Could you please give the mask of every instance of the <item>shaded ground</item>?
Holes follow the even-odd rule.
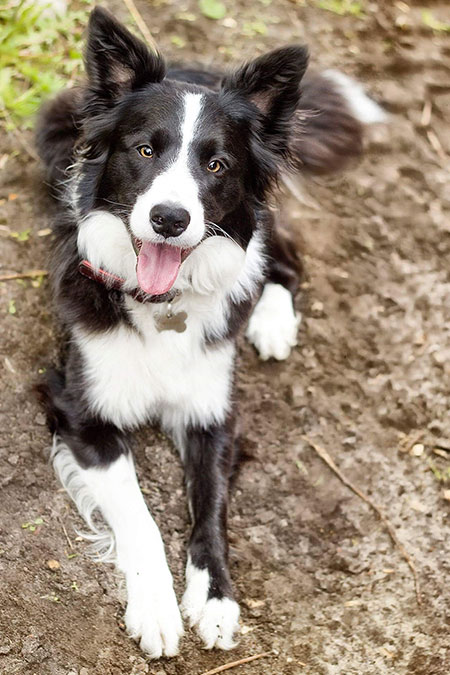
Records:
[[[30,393],[30,383],[56,354],[47,283],[35,288],[29,281],[0,283],[1,342],[0,539],[0,672],[7,674],[72,675],[169,674],[195,675],[232,660],[272,649],[273,655],[229,672],[248,674],[446,674],[450,672],[449,544],[448,521],[450,502],[443,498],[450,465],[450,243],[448,175],[444,155],[450,153],[450,136],[443,119],[450,106],[450,46],[443,33],[433,33],[424,26],[418,6],[372,3],[369,13],[354,19],[286,0],[274,3],[229,3],[229,17],[243,17],[237,22],[191,21],[171,2],[138,5],[162,48],[174,58],[206,56],[206,62],[239,60],[286,41],[308,42],[319,67],[337,66],[363,80],[392,114],[390,126],[371,130],[364,161],[345,176],[300,187],[305,198],[321,205],[317,209],[289,197],[283,205],[303,252],[308,276],[301,302],[304,313],[300,344],[287,363],[260,363],[250,347],[242,343],[239,387],[246,447],[256,458],[242,468],[231,513],[232,572],[242,609],[243,634],[238,648],[230,653],[206,653],[188,632],[178,658],[149,664],[120,628],[123,592],[111,566],[92,563],[73,533],[80,521],[59,487],[47,462],[48,437],[43,416]],[[1,272],[45,267],[47,240],[37,233],[48,226],[48,206],[39,183],[38,169],[12,137],[3,141],[1,197]],[[147,430],[137,437],[136,451],[139,473],[152,513],[160,524],[180,596],[188,525],[181,470],[173,449],[162,436]],[[417,565],[423,594],[423,606],[417,606],[411,572],[376,517],[363,502],[346,489],[301,437],[305,434],[327,448],[346,475],[385,510]],[[420,122],[425,99],[432,101],[431,128],[441,143],[438,148]],[[445,20],[445,2],[430,3],[435,16]],[[26,242],[11,238],[9,231],[32,230]],[[182,11],[196,12],[196,3],[187,1]],[[52,572],[46,562],[57,559],[61,568]],[[106,3],[124,17],[123,4]],[[42,517],[35,529],[22,526]],[[269,32],[255,30],[262,19]]]

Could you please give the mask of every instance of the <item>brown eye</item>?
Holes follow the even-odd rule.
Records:
[[[223,167],[222,163],[217,160],[213,160],[211,161],[210,161],[207,167],[208,171],[214,173],[218,173]]]
[[[141,145],[137,147],[137,149],[140,155],[145,158],[152,158],[153,156],[153,151],[151,147],[147,145]]]

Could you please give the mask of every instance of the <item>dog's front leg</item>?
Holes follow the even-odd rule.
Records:
[[[117,566],[125,574],[128,598],[125,621],[129,633],[140,642],[140,647],[152,657],[172,656],[177,653],[179,639],[183,631],[181,619],[173,586],[171,574],[167,564],[162,540],[157,526],[148,510],[139,487],[131,453],[124,442],[124,434],[108,425],[103,427],[94,421],[79,434],[74,429],[64,435],[64,441],[55,435],[53,458],[55,470],[86,521],[94,530],[94,535],[86,535],[92,540],[100,540],[104,543],[107,532],[99,531],[93,524],[92,511],[98,508],[111,528],[114,538]],[[89,434],[95,437],[95,445],[81,437]]]
[[[266,278],[261,297],[257,303],[250,317],[246,333],[248,339],[256,348],[262,360],[273,358],[280,360],[287,359],[293,347],[297,345],[297,337],[301,316],[294,308],[294,299],[299,286],[301,274],[301,262],[291,240],[285,235],[274,230],[271,239],[268,243],[266,273]]]
[[[228,547],[226,527],[230,479],[235,461],[235,443],[233,425],[229,421],[222,425],[192,428],[186,432],[183,454],[190,511],[193,521],[193,529],[189,545],[186,578],[187,585],[182,604],[182,609],[191,626],[195,626],[206,648],[230,649],[235,646],[233,635],[238,628],[239,605],[234,601],[228,565]]]

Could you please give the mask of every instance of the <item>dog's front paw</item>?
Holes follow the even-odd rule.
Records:
[[[292,347],[297,345],[297,332],[302,316],[294,311],[291,292],[279,284],[267,283],[261,296],[250,318],[246,333],[247,338],[256,348],[262,360],[273,358],[280,360],[288,359]]]
[[[151,579],[150,575],[143,574],[139,580],[134,579],[131,584],[127,578],[128,592],[128,603],[125,618],[126,628],[131,637],[139,641],[141,649],[152,658],[175,656],[178,652],[178,645],[183,632],[182,621],[175,594],[170,580]]]
[[[214,598],[202,602],[190,596],[188,590],[183,598],[182,607],[183,614],[189,622],[191,627],[195,627],[200,637],[203,641],[206,649],[218,648],[228,650],[236,646],[233,636],[239,628],[239,616],[240,612],[239,605],[232,599],[225,597],[220,599]]]
[[[201,569],[196,567],[188,556],[186,571],[187,586],[181,605],[182,613],[189,622],[190,626],[195,628],[203,641],[206,649],[211,649],[215,647],[227,650],[233,648],[236,644],[233,639],[234,633],[239,629],[239,616],[240,612],[239,605],[229,597],[215,598],[208,599],[208,594],[211,583],[210,574],[206,568]]]

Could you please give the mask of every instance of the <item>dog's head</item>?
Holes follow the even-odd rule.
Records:
[[[123,219],[138,252],[137,275],[140,287],[150,294],[163,294],[172,287],[185,258],[212,235],[226,237],[245,250],[257,226],[256,213],[287,157],[289,123],[300,97],[299,85],[307,64],[307,53],[304,47],[292,46],[274,51],[247,64],[223,79],[214,90],[165,77],[165,65],[160,55],[153,53],[104,10],[97,8],[91,14],[86,55],[88,81],[83,117],[83,145],[76,193],[77,207],[83,216],[99,208]]]

